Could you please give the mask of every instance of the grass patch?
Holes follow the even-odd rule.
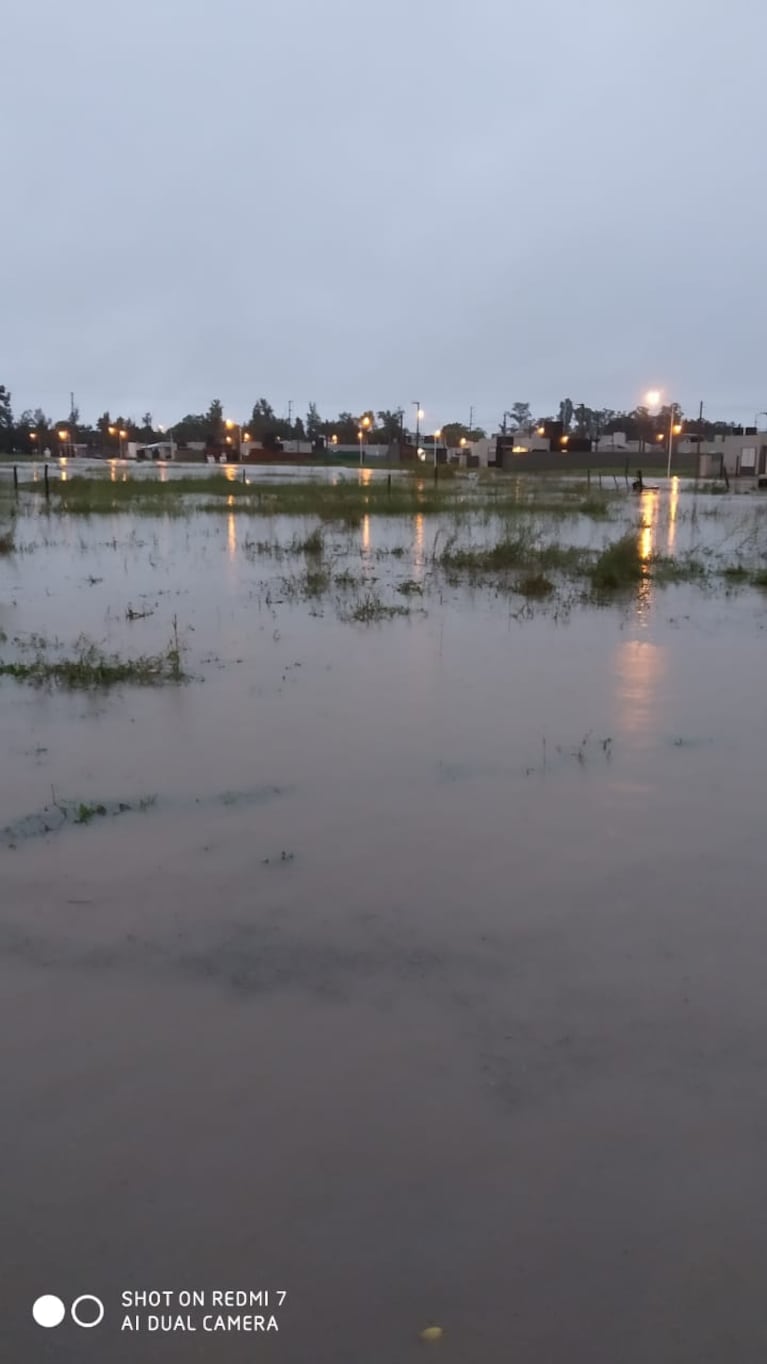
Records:
[[[70,690],[99,689],[128,683],[139,685],[156,685],[183,680],[180,645],[174,624],[174,636],[165,652],[157,655],[145,655],[132,659],[126,659],[116,654],[107,654],[85,639],[78,641],[75,654],[68,658],[49,658],[40,647],[34,657],[6,661],[0,660],[0,678],[5,677],[39,686],[48,684]]]
[[[322,565],[308,566],[302,573],[282,578],[281,583],[281,589],[287,599],[294,600],[315,599],[324,595],[330,588],[332,579],[329,569]]]
[[[410,614],[409,608],[399,605],[389,605],[385,603],[374,593],[370,592],[365,597],[355,604],[347,614],[346,619],[358,623],[372,623]]]
[[[80,803],[76,808],[73,822],[78,825],[88,824],[96,817],[105,817],[107,814],[107,808],[104,804],[89,805],[85,803]]]
[[[442,553],[439,561],[446,570],[461,571],[475,576],[522,567],[529,560],[532,550],[530,537],[523,533],[513,537],[509,535],[494,545],[486,548],[455,547],[453,542],[448,543]]]
[[[652,559],[652,575],[654,580],[660,584],[667,584],[696,581],[701,581],[707,577],[708,571],[705,564],[700,560],[688,555],[680,558],[667,557],[658,555]]]
[[[302,553],[308,557],[322,557],[325,547],[323,531],[319,526],[303,540],[294,542],[296,553]]]
[[[596,591],[616,591],[629,589],[637,584],[645,574],[645,566],[640,555],[639,537],[633,532],[625,535],[605,548],[592,566],[590,574],[592,585]]]
[[[14,534],[12,530],[8,530],[0,533],[0,557],[9,555],[13,553],[15,546]]]
[[[515,585],[515,591],[526,597],[534,599],[542,599],[550,595],[554,590],[554,584],[541,573],[533,573],[521,578]]]
[[[753,585],[762,589],[767,589],[767,570],[760,570],[753,575],[752,580]]]

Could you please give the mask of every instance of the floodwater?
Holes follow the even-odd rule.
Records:
[[[489,589],[441,583],[430,559],[437,523],[373,524],[328,535],[329,554],[412,614],[367,625],[345,619],[342,591],[305,599],[289,585],[304,565],[260,553],[253,544],[307,529],[270,525],[233,510],[227,516],[18,518],[16,554],[0,561],[0,628],[9,639],[39,634],[70,647],[81,633],[131,657],[164,648],[176,622],[190,679],[184,685],[70,693],[0,682],[0,1018],[3,1359],[138,1364],[262,1359],[280,1364],[406,1364],[430,1354],[447,1364],[640,1364],[762,1360],[766,1351],[764,1153],[767,1136],[767,955],[764,693],[767,593],[655,586],[610,606],[526,609]],[[181,1332],[125,1331],[121,1293],[154,1290],[283,1290],[278,1334],[216,1333]],[[762,503],[740,497],[699,502],[663,491],[646,521],[662,553],[707,544],[712,553],[767,551]],[[97,1329],[36,1327],[30,1306],[46,1294],[100,1296],[106,1316]],[[66,801],[132,809],[57,828],[54,804]],[[571,533],[601,544],[617,527],[582,524]],[[398,579],[418,583],[424,595],[397,596]],[[425,1345],[418,1333],[436,1323],[444,1338]]]

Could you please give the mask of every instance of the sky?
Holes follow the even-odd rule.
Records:
[[[261,395],[282,415],[316,402],[322,415],[423,405],[426,426],[470,418],[494,431],[513,401],[530,401],[535,416],[553,413],[564,396],[595,407],[632,408],[653,387],[691,413],[745,421],[767,406],[767,179],[764,174],[766,5],[759,0],[362,0],[2,0],[2,177],[0,231],[0,379],[12,392],[14,412],[40,405],[54,420],[68,415],[71,390],[84,420],[104,412],[167,424],[220,398],[228,416],[244,421]]]

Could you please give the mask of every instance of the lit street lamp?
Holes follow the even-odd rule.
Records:
[[[225,422],[225,427],[229,433],[236,431],[238,439],[237,442],[237,460],[239,461],[241,457],[242,434],[240,426],[232,420],[228,419]],[[230,433],[226,438],[226,443],[232,446],[233,439]]]
[[[442,434],[441,429],[437,429],[434,433],[433,441],[434,466],[436,470],[438,460],[437,458],[438,442]]]
[[[669,405],[669,421],[667,437],[667,478],[671,478],[671,470],[674,436],[680,435],[683,428],[677,419],[677,404],[672,401]],[[648,410],[659,409],[662,402],[662,394],[660,390],[653,389],[646,393],[645,400]]]
[[[420,423],[425,414],[418,400],[413,400],[413,404],[416,408],[416,448],[418,452],[420,448]]]
[[[360,467],[363,463],[364,445],[365,437],[371,425],[371,420],[369,416],[364,416],[361,420],[358,433],[358,437],[360,444]]]

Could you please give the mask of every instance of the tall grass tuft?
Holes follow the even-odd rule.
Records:
[[[636,533],[630,532],[606,547],[599,556],[593,566],[590,574],[593,587],[598,591],[614,591],[629,589],[642,579],[646,568],[641,557],[639,539]]]

